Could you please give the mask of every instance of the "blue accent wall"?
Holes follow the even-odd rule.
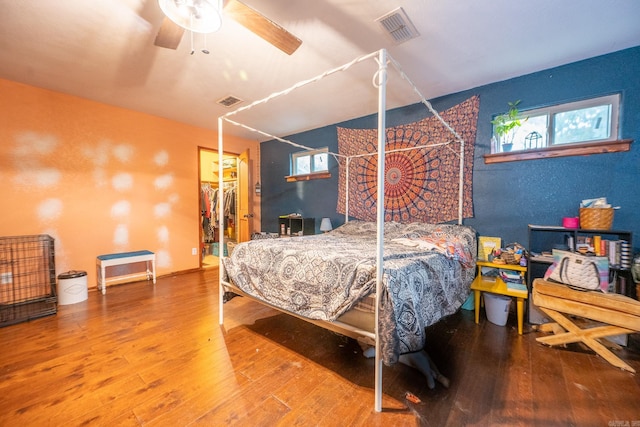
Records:
[[[606,197],[612,205],[622,207],[615,213],[613,229],[634,232],[634,248],[640,247],[640,47],[633,48],[445,96],[431,101],[437,111],[442,111],[476,94],[481,97],[474,159],[473,180],[474,217],[463,222],[473,227],[482,235],[501,237],[505,243],[518,242],[527,245],[527,224],[560,225],[563,216],[578,216],[579,201],[586,198]],[[490,153],[491,120],[494,115],[506,111],[508,101],[521,100],[521,110],[574,101],[613,93],[621,93],[620,139],[634,139],[629,152],[485,164],[483,155]],[[321,217],[331,217],[334,227],[344,222],[344,217],[336,213],[338,182],[337,162],[330,158],[331,179],[286,183],[284,177],[289,174],[289,154],[300,149],[275,141],[261,143],[262,231],[277,232],[277,216],[294,212],[316,219],[318,229]],[[337,152],[336,126],[352,128],[377,128],[375,115],[313,130],[288,137],[297,143],[316,148],[328,146],[331,151]],[[387,116],[387,127],[419,120],[429,115],[422,103],[390,111]]]

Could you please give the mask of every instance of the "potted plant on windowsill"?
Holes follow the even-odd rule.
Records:
[[[494,126],[494,133],[498,138],[499,142],[503,145],[501,151],[506,152],[511,151],[516,133],[516,129],[522,125],[522,122],[527,120],[529,118],[524,118],[519,117],[519,111],[518,107],[520,100],[513,102],[508,102],[509,108],[507,113],[497,116],[491,122]]]

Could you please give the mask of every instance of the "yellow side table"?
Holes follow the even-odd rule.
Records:
[[[524,311],[524,300],[528,298],[528,290],[509,288],[506,282],[499,277],[489,278],[483,277],[482,272],[482,267],[489,267],[498,269],[518,271],[522,277],[526,272],[528,268],[519,265],[503,264],[497,264],[490,262],[477,260],[478,273],[470,287],[474,292],[475,314],[475,322],[479,324],[480,300],[482,292],[489,292],[495,294],[508,296],[516,298],[517,308],[518,332],[521,335],[523,331]]]

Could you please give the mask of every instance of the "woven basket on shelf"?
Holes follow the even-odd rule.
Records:
[[[521,245],[516,242],[515,243],[511,243],[505,247],[500,256],[501,259],[507,264],[511,264],[516,265],[520,263],[520,260],[524,253],[526,257],[526,252],[525,248]]]
[[[612,226],[614,214],[614,208],[580,208],[580,227],[584,229],[609,230]]]
[[[500,258],[505,261],[506,264],[510,264],[515,265],[519,264],[522,255],[520,254],[516,254],[512,252],[508,252],[506,251],[501,253]]]

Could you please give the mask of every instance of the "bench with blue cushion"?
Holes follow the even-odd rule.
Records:
[[[98,290],[101,290],[103,295],[106,293],[106,286],[109,281],[121,280],[123,276],[106,277],[106,267],[125,265],[141,262],[146,262],[147,267],[145,272],[127,275],[127,279],[131,276],[137,277],[142,275],[146,276],[147,280],[153,280],[154,285],[156,282],[155,257],[155,253],[147,250],[105,254],[97,256],[96,261],[97,282]]]

